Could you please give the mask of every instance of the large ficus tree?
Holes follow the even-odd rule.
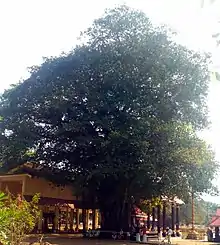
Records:
[[[1,134],[0,139],[2,171],[7,171],[29,161],[42,170],[42,174],[58,183],[71,182],[80,187],[84,198],[93,198],[98,204],[103,214],[103,227],[107,229],[126,228],[128,208],[131,200],[141,200],[162,195],[184,197],[193,190],[197,192],[210,191],[213,187],[211,182],[217,166],[211,151],[202,140],[198,139],[195,132],[208,126],[206,100],[209,76],[208,67],[208,56],[196,53],[172,41],[172,32],[163,27],[154,27],[144,13],[123,6],[108,10],[102,18],[95,20],[92,26],[82,34],[81,44],[71,52],[57,57],[47,58],[42,65],[31,68],[31,74],[28,79],[6,91],[1,97],[0,110],[1,119],[0,126]]]

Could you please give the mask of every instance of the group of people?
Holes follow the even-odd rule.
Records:
[[[207,231],[207,237],[209,242],[212,242],[214,238],[214,234],[213,230],[209,227]]]
[[[132,232],[135,235],[133,236],[137,236],[138,233],[140,237],[143,237],[144,235],[148,235],[150,232],[146,227],[145,225],[139,226],[141,225],[137,225],[133,227]],[[164,239],[168,241],[169,245],[171,242],[171,237],[173,233],[172,229],[168,227],[167,228],[164,232],[161,231],[158,235],[159,240],[162,240],[163,238],[164,237]],[[165,238],[164,236],[165,235]]]
[[[165,239],[167,239],[169,245],[170,243],[171,245],[171,237],[173,233],[173,230],[170,228],[168,226],[165,232],[166,234],[165,235]],[[160,238],[161,240],[162,238],[162,233],[161,231]]]
[[[148,235],[150,235],[150,231],[146,228],[147,227],[143,225],[141,226],[134,226],[131,233],[129,232],[124,232],[121,228],[120,232],[113,232],[112,235],[112,239],[117,240],[122,240],[127,239],[125,240],[130,240],[130,239],[135,241],[137,239],[137,235],[141,241],[145,239],[145,240],[148,239]],[[165,243],[170,244],[171,244],[171,237],[173,233],[172,228],[171,230],[168,226],[165,232],[165,238],[164,236],[164,232],[161,231],[159,235],[158,233],[158,238],[161,242],[168,241]],[[99,230],[93,230],[89,229],[88,232],[85,233],[85,237],[86,237],[90,238],[99,236],[100,232]]]

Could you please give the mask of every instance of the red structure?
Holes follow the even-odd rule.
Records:
[[[134,206],[133,213],[132,212],[133,222],[135,224],[140,223],[141,225],[145,225],[143,224],[147,223],[147,222],[149,219],[151,223],[154,220],[153,219],[152,215],[146,214],[146,213],[141,211],[141,209],[136,206]],[[156,222],[157,220],[156,218],[154,221]]]
[[[209,225],[211,226],[209,227],[220,227],[220,208],[218,208],[214,216],[213,216]]]
[[[214,214],[209,225],[211,228],[215,228],[215,236],[214,241],[219,242],[220,240],[219,228],[220,226],[220,208],[218,208],[215,214],[215,216]]]
[[[162,204],[157,206],[153,207],[151,211],[149,211],[146,213],[142,212],[141,209],[134,205],[133,207],[132,214],[132,219],[131,226],[133,231],[136,227],[142,227],[142,226],[146,227],[148,231],[159,234],[162,230],[164,236],[166,235],[167,223],[167,217],[168,213],[167,211],[169,207],[171,210],[171,221],[170,228],[171,228],[173,232],[173,236],[180,236],[179,226],[180,222],[179,217],[179,211],[180,205],[184,203],[180,200],[176,198],[172,200],[170,200],[167,198],[163,198]]]

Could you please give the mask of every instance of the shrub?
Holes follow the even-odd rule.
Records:
[[[0,193],[0,242],[4,245],[20,245],[25,238],[27,234],[31,232],[35,226],[37,220],[39,216],[39,211],[37,206],[39,199],[39,195],[34,196],[31,202],[26,202],[28,201],[23,200],[19,197],[15,199],[10,195],[6,197],[3,193]]]

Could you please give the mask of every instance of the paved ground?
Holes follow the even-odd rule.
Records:
[[[59,241],[53,241],[51,238],[50,242],[53,244],[60,245],[129,245],[127,244],[131,245],[131,243],[129,242],[117,241],[107,241],[93,240],[77,239],[59,239]]]
[[[128,241],[127,242],[121,241],[112,241],[102,240],[104,241],[98,240],[90,240],[79,238],[75,238],[71,237],[67,238],[57,237],[47,237],[43,239],[44,242],[48,242],[54,245],[129,245],[133,244]],[[35,239],[30,239],[29,241],[33,242],[37,240]]]
[[[178,240],[177,245],[220,245],[219,243],[209,242],[200,241],[192,240],[188,240],[184,239],[179,241]]]
[[[138,244],[133,242],[127,241],[122,241],[102,240],[91,240],[80,238],[69,236],[70,237],[56,236],[46,236],[44,239],[45,243],[46,241],[54,245],[136,245]],[[217,245],[217,243],[213,243],[198,241],[191,240],[187,240],[183,239],[184,240],[173,240],[172,243],[174,245]],[[158,241],[151,241],[147,244],[155,245],[158,244]],[[31,242],[36,241],[36,238],[33,238],[30,240]]]

